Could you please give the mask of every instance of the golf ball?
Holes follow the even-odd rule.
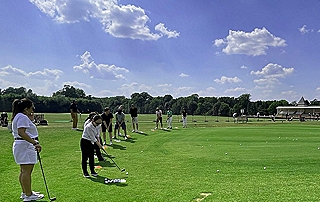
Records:
[[[264,170],[266,170],[266,167],[264,167]]]
[[[126,172],[126,175],[128,175],[128,172]]]
[[[220,170],[217,170],[217,172],[220,172]]]

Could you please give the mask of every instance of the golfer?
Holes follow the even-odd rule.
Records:
[[[187,113],[185,109],[183,108],[182,114],[183,128],[186,128],[187,126]]]
[[[33,120],[34,106],[33,102],[27,99],[21,99],[23,100],[15,99],[12,104],[12,134],[14,138],[13,149],[13,155],[16,163],[20,165],[20,172],[19,179],[20,185],[22,189],[22,193],[20,198],[24,201],[30,201],[43,199],[44,195],[37,192],[32,191],[31,186],[31,176],[34,166],[37,162],[37,152],[41,152],[42,147],[40,145],[38,141],[38,133],[37,129],[35,125],[31,120]]]
[[[138,114],[137,109],[134,105],[135,104],[132,104],[130,109],[130,113],[132,121],[132,130],[133,128],[132,132],[138,132],[138,116],[137,118]]]
[[[115,115],[116,121],[115,126],[114,137],[116,140],[116,132],[119,128],[120,131],[120,127],[123,129],[124,133],[124,139],[127,140],[127,134],[125,120],[125,115],[122,110],[123,106],[121,105],[117,111]]]
[[[173,113],[171,109],[169,108],[171,107],[168,107],[167,114],[167,121],[168,127],[166,128],[171,129],[172,129],[172,115]]]
[[[112,113],[111,112],[109,107],[106,107],[103,114],[101,114],[102,120],[102,131],[104,142],[103,144],[106,145],[106,140],[107,140],[106,136],[106,132],[107,130],[109,134],[110,144],[111,145],[113,144],[112,139],[112,119],[114,118]]]
[[[156,128],[154,129],[158,129],[158,124],[160,121],[161,129],[163,128],[162,117],[162,112],[159,108],[158,106],[156,109]]]
[[[92,119],[92,121],[85,126],[83,132],[82,137],[80,141],[80,146],[82,154],[82,164],[83,176],[87,178],[90,177],[87,170],[87,161],[89,158],[89,166],[91,173],[92,176],[96,177],[98,174],[95,172],[94,167],[94,144],[97,144],[100,150],[102,146],[96,138],[96,134],[97,130],[96,127],[100,125],[102,123],[102,119],[100,115],[95,115]]]
[[[70,111],[72,119],[73,125],[72,130],[78,130],[77,126],[78,120],[78,116],[77,114],[79,111],[77,107],[76,100],[73,100],[70,106]]]
[[[99,146],[95,143],[94,145],[94,149],[97,157],[98,159],[98,161],[105,161],[105,160],[102,156]],[[92,122],[92,120],[95,115],[99,115],[98,112],[91,112],[86,119],[84,125],[84,127],[91,122]],[[96,127],[96,131],[95,136],[97,140],[101,145],[102,143],[102,141],[100,135],[101,125],[99,125]]]

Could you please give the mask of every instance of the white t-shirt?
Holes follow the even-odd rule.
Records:
[[[26,134],[28,134],[31,138],[35,138],[38,137],[38,132],[36,126],[26,115],[22,113],[17,113],[19,114],[16,114],[12,122],[12,134],[14,138],[21,138],[18,133],[18,129],[21,128],[26,128]]]
[[[96,137],[97,133],[97,129],[96,128],[93,124],[94,123],[90,122],[84,127],[83,135],[82,133],[82,138],[87,140],[91,141],[92,145],[93,144],[97,141]]]

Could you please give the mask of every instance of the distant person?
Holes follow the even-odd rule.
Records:
[[[87,124],[84,128],[81,140],[80,141],[80,146],[82,154],[82,166],[83,176],[87,178],[90,178],[89,174],[87,170],[87,161],[89,158],[89,166],[91,173],[92,176],[96,177],[98,174],[95,172],[94,167],[94,143],[95,145],[96,143],[100,150],[101,148],[102,150],[102,146],[96,138],[97,128],[102,122],[102,120],[101,116],[97,115],[95,115],[92,119],[92,121]]]
[[[104,142],[103,144],[106,145],[107,138],[106,137],[106,133],[108,130],[109,135],[110,145],[112,145],[113,144],[112,139],[112,120],[114,117],[112,113],[111,112],[109,107],[106,107],[103,114],[101,114],[102,120],[102,131]]]
[[[42,147],[40,145],[38,141],[38,133],[37,128],[32,121],[34,118],[34,106],[33,102],[27,99],[15,99],[12,104],[12,134],[14,138],[13,149],[13,155],[16,163],[20,165],[20,172],[19,179],[20,185],[22,189],[22,193],[20,198],[24,201],[30,201],[43,199],[44,195],[37,192],[32,191],[31,184],[31,176],[34,166],[37,162],[37,152],[41,152]]]
[[[234,123],[237,122],[237,113],[235,113],[237,112],[233,113],[233,117]]]
[[[70,106],[70,111],[72,119],[73,124],[72,129],[73,130],[78,130],[77,126],[78,120],[78,112],[79,112],[76,102],[76,100],[73,100]]]
[[[115,114],[115,120],[116,118],[115,126],[114,137],[116,140],[116,131],[120,130],[120,126],[123,129],[124,133],[124,137],[125,141],[127,139],[127,135],[125,119],[125,115],[122,110],[123,108],[123,106],[121,105]]]
[[[161,130],[163,128],[162,117],[162,112],[159,108],[158,106],[156,109],[156,129],[158,129],[158,124],[160,121]]]
[[[133,105],[135,104],[132,104],[130,109],[130,113],[132,121],[132,130],[133,128],[132,132],[138,132],[138,113],[137,108]]]
[[[168,107],[167,114],[167,121],[168,127],[166,128],[171,129],[172,129],[172,115],[173,113],[171,109],[169,108],[171,107]]]
[[[187,126],[187,113],[185,109],[183,109],[182,112],[181,116],[182,115],[183,128],[186,128]]]

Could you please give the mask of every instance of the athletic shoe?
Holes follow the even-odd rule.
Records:
[[[104,140],[103,145],[106,145],[106,141],[105,142]]]
[[[23,200],[24,202],[27,201],[32,201],[39,200],[45,197],[44,196],[43,194],[38,194],[32,193],[32,195],[28,196],[26,194]]]
[[[120,140],[116,139],[113,141],[118,142],[122,142]]]
[[[24,199],[26,197],[25,193],[22,192],[20,198],[20,199]],[[32,191],[33,194],[35,194],[39,195],[41,193],[39,192]]]
[[[134,130],[132,130],[132,133],[137,132]]]
[[[98,175],[99,174],[95,172],[90,174],[93,175],[91,176],[97,177]]]
[[[125,136],[124,139],[127,140],[127,136]]]
[[[90,178],[90,175],[87,173],[86,173],[82,175],[86,178]]]
[[[114,142],[110,141],[110,145],[114,144],[112,143]]]
[[[136,134],[138,131],[139,130],[135,130]]]

